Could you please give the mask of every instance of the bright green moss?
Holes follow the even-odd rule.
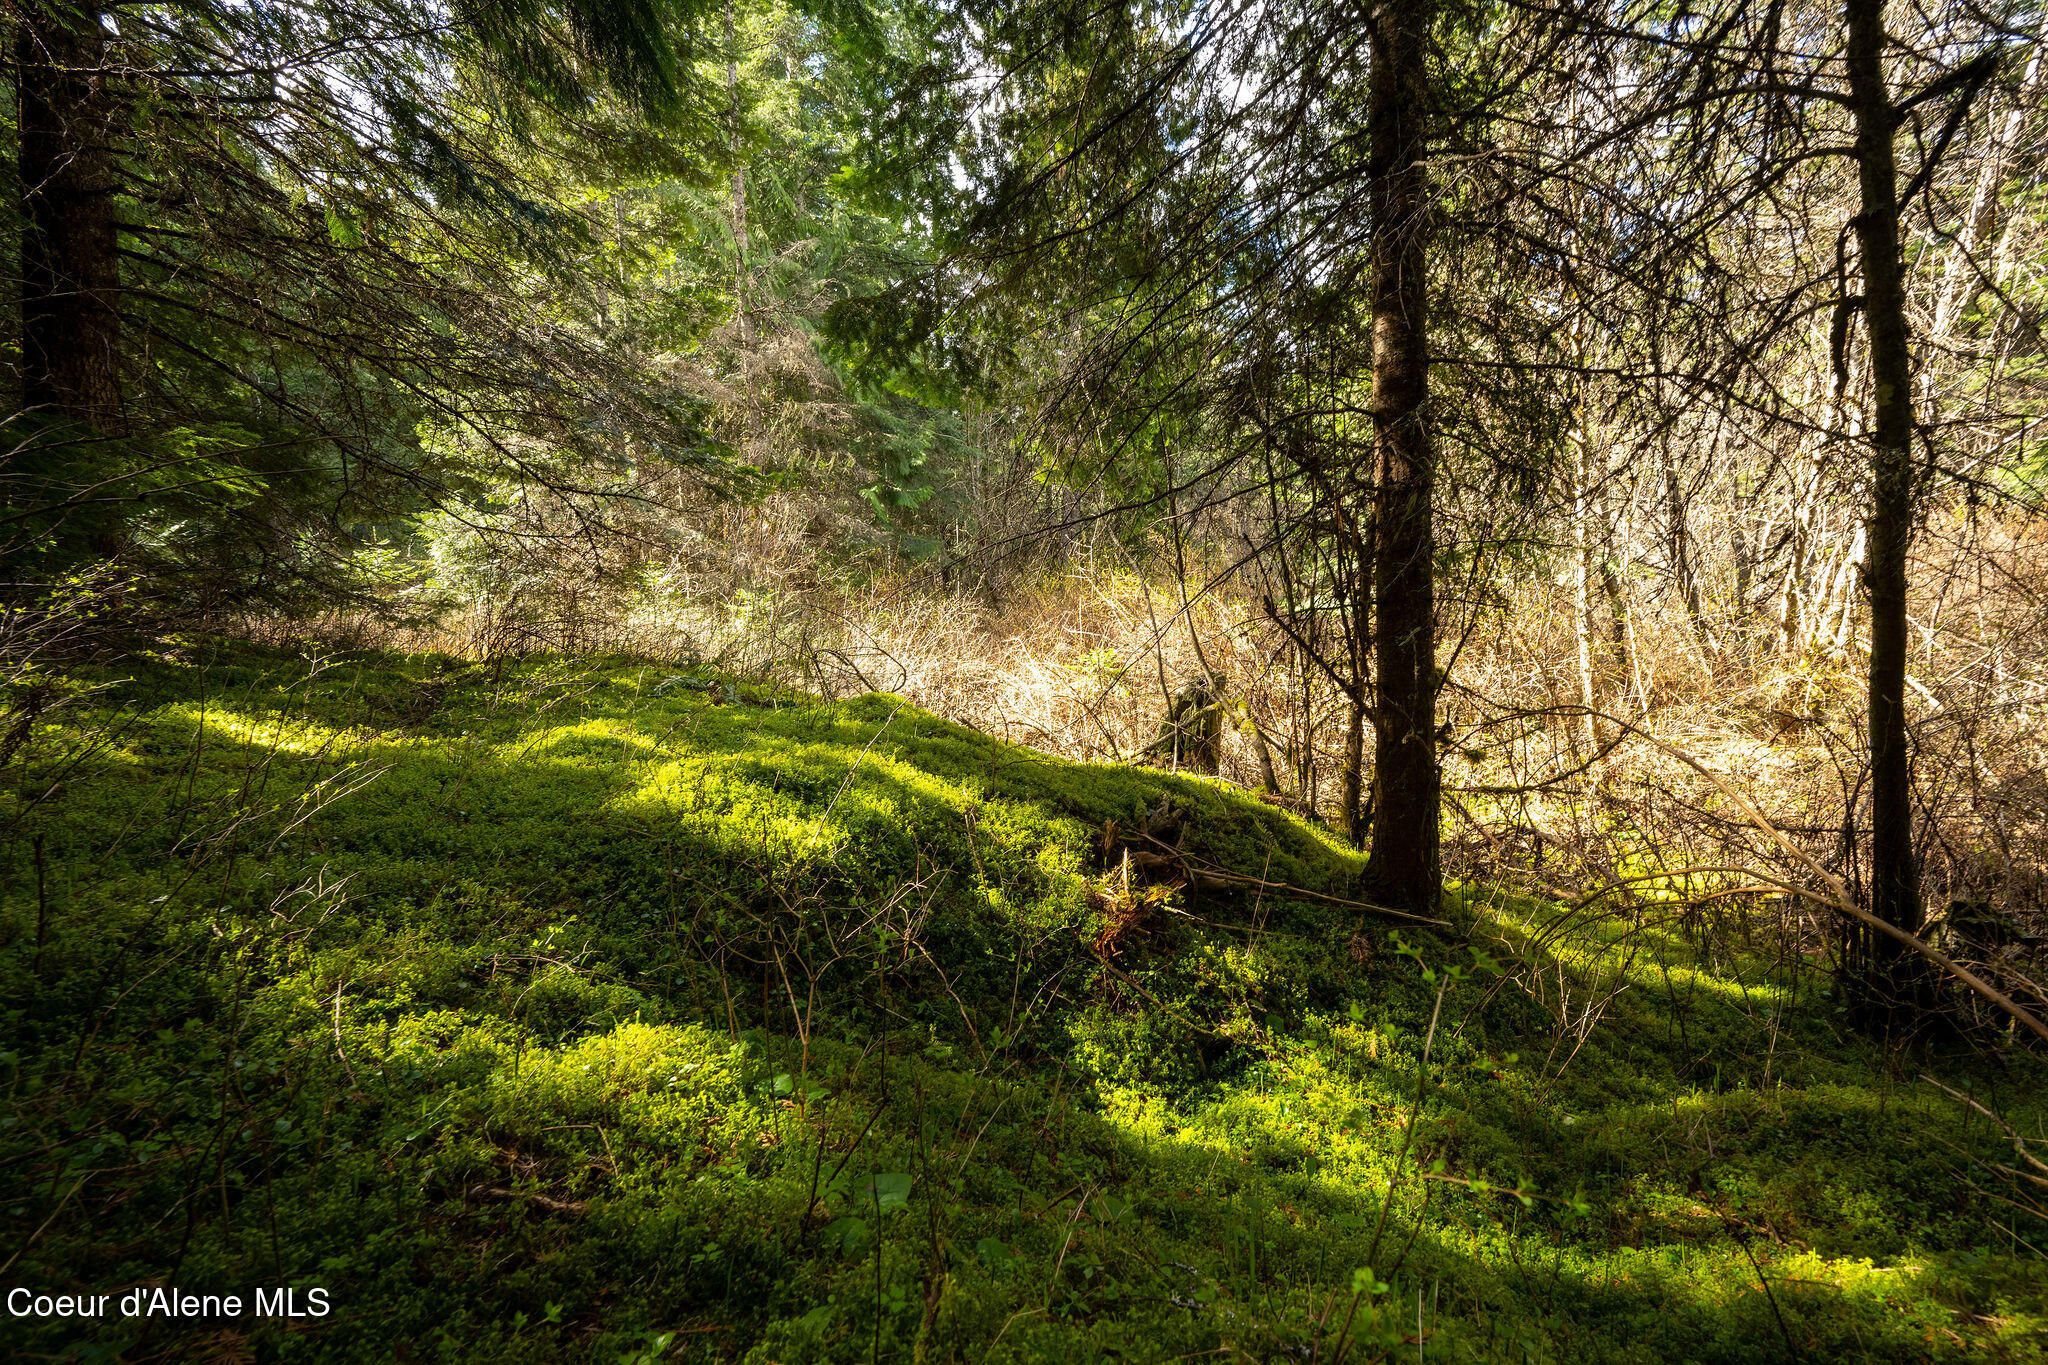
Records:
[[[1170,798],[1201,861],[1284,885],[1348,896],[1361,862],[1326,833],[1206,780],[1051,760],[876,695],[835,704],[764,690],[728,706],[630,659],[475,667],[439,657],[345,656],[325,666],[244,650],[67,679],[80,701],[45,723],[0,797],[1,1244],[22,1249],[11,1282],[79,1290],[164,1278],[191,1290],[325,1284],[342,1311],[312,1326],[245,1321],[206,1328],[206,1350],[345,1360],[741,1359],[759,1361],[1330,1359],[1360,1266],[1385,1283],[1351,1313],[1354,1362],[1419,1353],[1425,1361],[2039,1359],[2048,1307],[2041,1226],[1995,1200],[2000,1135],[1840,1032],[1823,982],[1725,949],[1710,963],[1675,929],[1597,920],[1477,886],[1451,896],[1452,933],[1411,932],[1299,897],[1182,887],[1131,912],[1102,843]],[[9,1348],[79,1359],[201,1350],[173,1325],[2,1322]],[[2032,1132],[2044,1117],[2032,1062],[1923,1058]],[[1504,984],[1471,949],[1523,974]]]

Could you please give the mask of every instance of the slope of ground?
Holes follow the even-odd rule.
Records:
[[[1578,918],[1464,887],[1437,929],[1354,907],[1357,858],[1320,831],[1221,786],[1146,770],[1074,765],[984,737],[882,695],[829,705],[622,660],[481,667],[387,654],[320,660],[196,646],[182,656],[41,676],[17,687],[0,810],[0,1208],[1,1288],[110,1295],[140,1283],[244,1298],[234,1317],[0,1318],[6,1347],[31,1359],[888,1360],[1692,1361],[2038,1359],[2048,1306],[2040,1227],[2003,1200],[2012,1146],[1992,1123],[1916,1077],[1925,1068],[2030,1133],[2043,1121],[2036,1066],[2020,1057],[1923,1058],[1900,1069],[1840,1032],[1824,979],[1678,920]],[[255,1289],[324,1290],[325,1316],[255,1316]]]

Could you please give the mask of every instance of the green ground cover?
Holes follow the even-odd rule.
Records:
[[[1990,1051],[1891,1060],[1843,1032],[1824,977],[1734,933],[1644,914],[1595,921],[1479,887],[1458,888],[1440,931],[1350,909],[1358,859],[1316,828],[1218,785],[1147,770],[1074,765],[993,740],[879,695],[831,705],[631,661],[541,661],[496,669],[416,656],[300,657],[194,646],[183,655],[24,680],[40,708],[8,737],[0,820],[0,1287],[107,1294],[141,1282],[209,1293],[325,1289],[325,1318],[0,1320],[0,1345],[24,1358],[894,1361],[1489,1361],[2037,1360],[2048,1337],[2043,1229],[2001,1199],[2006,1136],[1917,1077],[1925,1069],[2033,1133],[2044,1120],[2037,1065]],[[1146,880],[1147,829],[1208,877],[1174,891]]]

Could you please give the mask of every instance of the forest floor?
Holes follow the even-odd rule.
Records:
[[[202,646],[23,682],[0,805],[0,1289],[117,1295],[137,1283],[243,1297],[240,1315],[0,1319],[0,1346],[21,1359],[992,1361],[2033,1361],[2048,1353],[2048,1230],[2013,1207],[2012,1138],[1944,1086],[2031,1135],[2048,1119],[2039,1063],[1984,1043],[1889,1056],[1846,1031],[1825,975],[1750,917],[1647,903],[1598,916],[1470,885],[1454,888],[1440,929],[1354,907],[1359,859],[1320,830],[1214,781],[1047,758],[876,694],[832,704],[628,660],[543,660],[493,667],[422,655],[298,656]],[[290,1286],[304,1317],[255,1314],[254,1291]]]

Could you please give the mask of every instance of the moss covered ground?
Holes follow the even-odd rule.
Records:
[[[20,683],[0,811],[0,1289],[116,1294],[137,1283],[240,1296],[290,1286],[303,1316],[0,1318],[0,1347],[22,1359],[606,1361],[1692,1361],[2037,1360],[2048,1337],[2047,1231],[2008,1201],[2009,1139],[1919,1075],[1926,1072],[2032,1134],[2044,1120],[2038,1065],[1991,1047],[1889,1058],[1843,1030],[1825,976],[1737,924],[1639,911],[1596,919],[1478,887],[1455,888],[1441,929],[1352,908],[1359,861],[1329,835],[1222,786],[1149,770],[1073,765],[954,726],[884,695],[831,704],[622,659],[474,666],[431,656],[298,656],[199,646]],[[1149,830],[1210,877],[1146,876]]]

